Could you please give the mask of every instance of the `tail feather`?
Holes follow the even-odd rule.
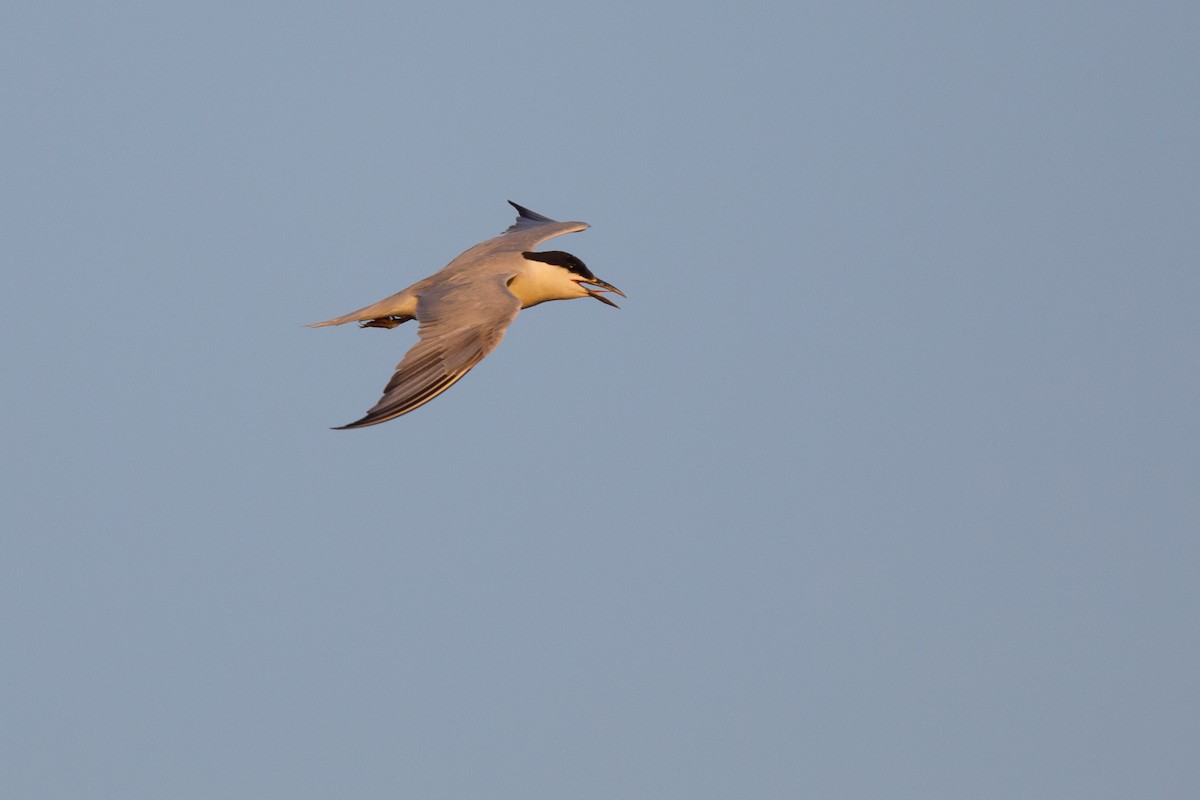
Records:
[[[376,323],[370,327],[394,327],[405,321],[415,318],[416,303],[415,297],[406,290],[370,305],[344,315],[308,325],[307,327],[320,327],[340,325],[350,322]]]

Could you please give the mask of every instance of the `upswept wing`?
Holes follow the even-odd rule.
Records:
[[[507,201],[518,211],[518,217],[515,223],[498,236],[477,245],[466,253],[479,256],[494,252],[503,251],[517,252],[533,250],[549,239],[568,233],[583,231],[590,227],[587,223],[579,221],[559,222],[532,211],[511,201]]]
[[[378,424],[409,412],[430,401],[454,384],[500,343],[507,329],[520,310],[520,302],[507,288],[504,275],[479,283],[461,283],[422,293],[418,302],[419,340],[404,356],[378,402],[363,418],[338,429],[353,429]]]

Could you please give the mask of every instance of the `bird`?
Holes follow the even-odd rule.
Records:
[[[535,251],[543,242],[561,235],[585,230],[591,226],[581,221],[559,222],[508,200],[518,213],[516,222],[499,235],[469,248],[440,270],[397,293],[350,313],[307,326],[324,327],[359,321],[361,327],[392,328],[414,319],[418,321],[418,340],[398,364],[379,401],[359,420],[333,429],[344,430],[377,425],[413,411],[447,390],[500,344],[510,324],[521,310],[549,301],[591,297],[613,307],[619,307],[603,293],[626,295],[614,286],[596,277],[578,257],[562,251]]]

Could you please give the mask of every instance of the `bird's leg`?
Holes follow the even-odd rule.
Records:
[[[390,316],[364,321],[360,323],[360,327],[364,328],[369,327],[375,327],[391,329],[410,319],[409,317]]]

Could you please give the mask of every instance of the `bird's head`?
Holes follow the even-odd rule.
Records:
[[[624,293],[610,284],[596,277],[578,257],[562,251],[547,251],[545,252],[522,252],[524,258],[549,265],[555,268],[549,277],[556,285],[556,290],[561,291],[562,295],[558,297],[549,297],[545,299],[565,299],[588,296],[596,299],[615,308],[620,307],[602,294],[613,293],[625,297]]]

